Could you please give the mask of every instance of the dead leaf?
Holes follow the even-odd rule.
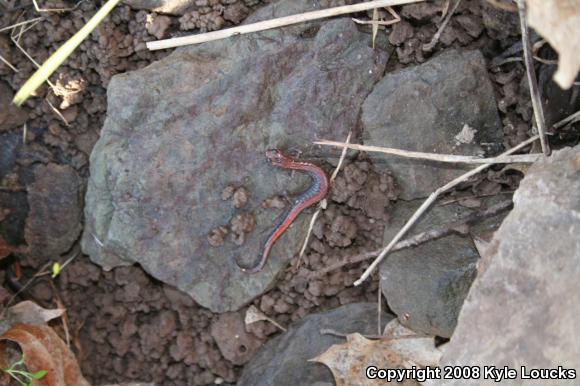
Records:
[[[387,335],[384,339],[370,340],[357,333],[347,335],[347,343],[332,346],[325,352],[309,361],[319,362],[329,367],[334,377],[337,386],[360,385],[360,386],[397,384],[398,385],[420,385],[416,380],[406,380],[400,382],[366,378],[366,368],[371,365],[381,369],[399,369],[416,367],[437,366],[442,353],[435,347],[434,337],[427,337],[419,335],[403,326],[396,319],[387,325],[386,329]]]
[[[286,331],[286,329],[274,320],[270,318],[263,313],[254,306],[253,305],[248,308],[246,312],[244,322],[247,325],[260,321],[267,321],[271,323],[282,331]]]
[[[577,0],[526,0],[527,6],[527,16],[529,25],[542,35],[559,54],[559,60],[558,69],[554,76],[554,81],[564,89],[570,88],[574,81],[580,68],[580,2]]]
[[[35,386],[91,386],[82,375],[78,364],[74,355],[56,333],[49,326],[40,326],[28,324],[16,324],[8,331],[0,337],[0,363],[7,363],[7,341],[13,342],[19,345],[24,356],[27,369],[32,373],[44,370],[48,371],[45,377],[34,382]]]
[[[269,318],[255,307],[255,306],[251,305],[246,312],[245,319],[245,323],[246,325],[254,323],[258,321],[262,321],[270,319]]]
[[[23,301],[11,307],[6,310],[6,317],[12,324],[23,323],[28,323],[38,325],[42,325],[51,320],[62,316],[65,311],[63,308],[51,309],[47,309],[43,308],[31,301]]]

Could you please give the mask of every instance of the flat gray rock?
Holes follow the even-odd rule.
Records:
[[[288,331],[273,339],[269,340],[251,361],[246,365],[237,385],[242,386],[280,386],[311,385],[317,382],[333,384],[333,377],[329,369],[322,364],[308,361],[324,352],[332,345],[346,343],[345,339],[337,336],[320,334],[320,329],[331,329],[337,332],[346,334],[355,332],[373,335],[377,335],[377,304],[365,303],[353,303],[328,312],[308,315],[298,322],[290,326]],[[394,316],[383,313],[381,321],[381,332],[384,327]]]
[[[81,246],[91,259],[105,268],[138,263],[153,276],[188,293],[200,304],[216,312],[235,311],[269,288],[277,273],[286,265],[284,258],[296,254],[305,234],[307,216],[300,216],[294,227],[281,238],[272,251],[268,264],[262,272],[252,275],[241,272],[232,262],[235,255],[249,264],[257,259],[265,239],[283,210],[262,208],[264,200],[284,192],[299,193],[310,184],[308,177],[269,167],[263,154],[271,147],[306,149],[302,157],[307,159],[321,153],[308,153],[315,138],[344,138],[357,121],[362,102],[384,71],[387,56],[369,47],[369,36],[358,31],[350,19],[337,19],[318,24],[306,24],[179,49],[163,60],[138,71],[115,76],[108,87],[108,116],[91,157],[91,170],[85,208],[86,224]],[[245,205],[236,209],[231,201],[222,200],[222,191],[229,185],[245,187],[248,193]],[[263,12],[282,15],[286,6],[295,11],[297,1],[284,1],[272,5]],[[208,240],[210,233],[220,227],[230,231],[222,243]],[[241,237],[232,238],[232,220],[237,217],[246,231]],[[298,1],[307,10],[310,1]]]
[[[439,239],[430,241],[424,244],[392,253],[381,263],[380,268],[382,290],[389,306],[403,324],[416,331],[449,338],[454,330],[461,307],[476,274],[476,263],[479,256],[471,238],[467,236],[450,235]],[[413,229],[410,235],[428,230],[435,226],[452,222],[467,214],[471,211],[456,204],[441,206],[435,206],[429,210]],[[418,200],[411,202],[400,201],[393,206],[394,210],[391,217],[395,220],[385,228],[384,243],[388,244],[423,201]]]
[[[363,105],[362,121],[364,130],[364,140],[366,144],[416,151],[445,154],[480,155],[488,150],[495,153],[501,145],[502,131],[492,87],[482,54],[478,51],[459,52],[454,50],[449,50],[423,64],[387,74],[376,86]],[[465,171],[461,166],[396,157],[371,154],[375,162],[384,163],[393,174],[401,189],[400,197],[407,200],[425,197]],[[465,124],[477,131],[471,143],[464,143],[455,138],[462,130]]]
[[[514,208],[495,235],[488,253],[481,261],[478,276],[471,289],[460,314],[457,327],[451,341],[445,347],[442,365],[480,365],[515,368],[521,376],[521,367],[557,369],[559,365],[567,369],[576,369],[576,380],[545,380],[533,384],[552,385],[577,384],[580,365],[580,216],[580,146],[554,152],[550,158],[538,162],[531,167],[514,196]],[[445,385],[494,384],[490,382],[460,380],[456,382],[447,381]],[[501,382],[510,385],[522,385],[522,379]]]

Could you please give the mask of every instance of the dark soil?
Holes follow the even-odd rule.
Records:
[[[245,353],[279,332],[271,323],[261,322],[251,324],[245,345],[233,347],[219,332],[236,325],[237,316],[219,316],[197,305],[187,296],[149,276],[138,266],[118,268],[106,273],[81,253],[56,280],[41,277],[22,296],[51,309],[61,301],[67,309],[69,333],[84,374],[94,384],[115,383],[125,381],[148,381],[160,385],[189,385],[234,383],[249,356]],[[61,94],[56,96],[46,85],[18,112],[7,107],[12,95],[32,73],[36,66],[10,41],[10,31],[0,32],[0,55],[16,68],[16,72],[0,61],[0,83],[5,85],[0,119],[0,233],[10,245],[25,245],[24,228],[29,209],[26,189],[33,181],[32,164],[62,164],[72,166],[86,185],[89,156],[106,115],[106,87],[112,75],[141,68],[169,53],[147,51],[143,42],[191,30],[222,28],[241,21],[259,1],[240,1],[228,7],[225,20],[211,5],[182,17],[152,15],[121,4],[105,21],[72,55],[51,79]],[[368,264],[353,265],[329,274],[322,280],[307,282],[306,273],[334,263],[346,256],[377,248],[381,244],[384,226],[389,220],[389,205],[396,197],[396,187],[386,171],[377,172],[363,154],[356,159],[348,161],[334,184],[328,206],[314,227],[314,234],[301,267],[297,272],[290,270],[280,278],[276,287],[253,302],[258,309],[284,326],[311,313],[358,301],[375,301],[378,287],[377,276],[360,287],[351,286]],[[451,47],[479,48],[490,62],[501,63],[503,53],[519,41],[517,14],[496,10],[485,1],[464,0],[431,53],[421,48],[432,39],[440,19],[440,5],[431,3],[395,8],[404,19],[391,29],[389,50],[394,50],[388,71],[422,62],[441,50]],[[21,35],[19,45],[40,64],[84,24],[102,3],[91,0],[83,1],[71,12],[38,14],[28,0],[13,0],[11,9],[0,7],[0,28],[38,16],[43,19]],[[512,61],[490,68],[490,77],[494,82],[504,127],[506,146],[512,146],[531,135],[532,110],[522,61]],[[462,189],[480,195],[495,194],[503,190],[514,190],[518,181],[517,173],[492,171]],[[28,258],[25,254],[20,256],[28,277],[48,261]],[[553,86],[547,75],[554,67],[543,66],[539,71],[541,88],[553,92]],[[548,110],[547,117],[551,124],[566,116],[567,111]],[[45,8],[71,7],[75,4],[55,0],[42,3]],[[27,128],[26,145],[21,145],[24,121]],[[574,138],[562,132],[557,139],[566,142]],[[236,205],[243,201],[243,192],[237,192]],[[80,248],[76,245],[60,261]],[[517,51],[505,57],[520,57]],[[544,57],[552,54],[546,46]],[[59,117],[50,105],[62,112]],[[244,316],[245,309],[235,313]],[[63,326],[54,325],[61,333]]]

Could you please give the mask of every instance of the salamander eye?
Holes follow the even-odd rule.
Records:
[[[270,161],[274,163],[278,163],[282,162],[283,158],[283,155],[281,151],[277,149],[270,149],[266,151],[266,156]]]

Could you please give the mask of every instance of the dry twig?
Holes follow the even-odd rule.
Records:
[[[377,257],[354,284],[356,286],[360,285],[365,280],[366,280],[379,264],[411,227],[430,206],[437,198],[441,194],[449,190],[472,176],[493,165],[488,163],[480,166],[460,176],[443,186],[434,191],[423,203],[395,236],[392,240],[381,252]],[[523,142],[509,150],[501,154],[501,156],[513,154],[515,152],[530,144],[539,138],[536,135]]]
[[[0,318],[1,320],[4,316],[5,311],[6,311],[18,295],[28,288],[35,280],[37,278],[44,275],[42,271],[46,270],[53,263],[49,262],[48,262],[39,269],[38,273],[37,273],[33,276],[23,285],[21,289],[16,292],[9,300],[6,304],[5,307],[0,314]]]
[[[227,38],[234,36],[276,28],[300,23],[325,18],[368,10],[376,8],[392,6],[404,4],[421,2],[425,0],[375,0],[352,5],[348,5],[293,15],[278,18],[216,31],[200,34],[155,41],[147,42],[146,45],[149,50],[157,50],[193,44],[197,44]]]
[[[40,13],[43,12],[58,12],[56,13],[62,12],[66,12],[74,10],[81,4],[85,1],[83,0],[79,1],[74,7],[62,8],[40,8],[37,2],[37,0],[32,0],[35,10]]]
[[[558,129],[572,122],[572,123],[579,120],[580,118],[580,110],[576,112],[556,123],[553,126],[554,129]]]
[[[19,70],[15,67],[6,59],[1,55],[0,56],[0,61],[2,61],[4,63],[11,69],[15,72],[19,72]]]
[[[546,135],[546,128],[542,104],[541,101],[534,66],[532,54],[532,49],[529,37],[529,32],[526,17],[526,9],[525,0],[517,0],[520,19],[524,58],[531,97],[534,114],[543,154],[546,156],[550,156],[550,150]]]
[[[450,12],[446,15],[441,25],[429,43],[424,44],[422,47],[423,51],[431,51],[435,46],[439,40],[440,37],[454,13],[461,1],[462,0],[456,0],[456,1],[453,7]]]
[[[401,21],[401,17],[391,8],[393,7],[386,7],[387,11],[394,17],[394,19],[388,20],[363,20],[355,18],[352,18],[353,21],[358,24],[364,25],[368,24],[382,26],[389,26],[397,23]]]
[[[62,120],[65,125],[65,126],[70,127],[70,125],[69,123],[59,110],[50,102],[48,98],[45,98],[45,100],[51,109],[57,116],[58,118]]]
[[[423,159],[433,161],[451,163],[482,164],[513,163],[532,163],[538,160],[540,154],[530,154],[510,156],[501,155],[496,157],[488,158],[482,158],[474,156],[446,155],[447,154],[428,153],[376,146],[355,144],[346,144],[341,142],[324,140],[314,142],[314,144],[326,146],[344,147],[359,151],[374,152],[410,158]]]
[[[432,336],[426,334],[422,334],[402,335],[394,337],[390,337],[382,335],[382,332],[379,332],[379,335],[367,335],[361,334],[364,338],[369,339],[374,339],[372,340],[378,339],[386,341],[389,340],[414,339],[421,338],[431,338]],[[337,331],[333,329],[323,328],[319,330],[321,335],[329,335],[346,338],[350,334]]]
[[[420,245],[432,240],[438,239],[457,232],[462,233],[464,228],[468,225],[481,220],[492,217],[512,207],[512,200],[505,200],[486,209],[468,214],[456,221],[436,226],[427,231],[421,232],[411,237],[396,243],[390,252],[398,251],[403,249]],[[330,272],[340,269],[345,266],[362,262],[378,256],[383,248],[372,251],[365,252],[357,255],[347,257],[336,263],[311,273],[308,276],[308,280],[318,279]]]
[[[378,9],[373,9],[372,20],[363,20],[352,18],[355,23],[365,25],[370,24],[372,27],[372,47],[375,48],[375,42],[379,27],[380,26],[388,26],[400,22],[401,20],[400,16],[390,7],[386,7],[387,11],[395,18],[387,21],[379,20],[378,15]]]
[[[13,29],[17,27],[42,20],[42,17],[39,17],[31,19],[16,23],[6,27],[0,28],[0,32],[1,32]]]
[[[311,219],[307,233],[298,257],[297,263],[295,264],[295,268],[298,268],[307,246],[316,220],[320,213],[321,209],[326,207],[326,199],[324,199],[319,205],[316,211],[313,215]],[[346,156],[347,148],[343,148],[338,164],[330,178],[330,184],[332,184],[342,166],[344,160]],[[346,143],[348,144],[350,140],[352,132],[349,132],[346,139]]]

